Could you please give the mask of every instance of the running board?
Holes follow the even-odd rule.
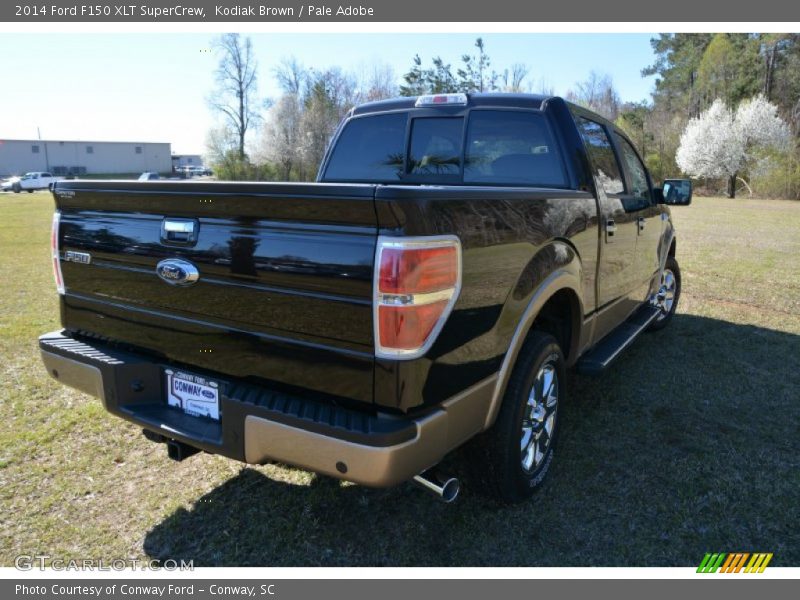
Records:
[[[579,373],[587,375],[598,375],[604,371],[614,359],[638,337],[659,315],[660,309],[647,304],[639,308],[625,321],[603,339],[577,362],[576,368]]]

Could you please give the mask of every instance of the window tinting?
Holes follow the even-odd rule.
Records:
[[[464,183],[510,184],[555,187],[565,187],[567,183],[562,161],[544,116],[538,113],[509,111],[476,110],[471,113],[468,128],[465,154]]]
[[[409,174],[429,176],[446,175],[459,175],[463,125],[463,118],[418,118],[413,120],[408,165]]]
[[[624,186],[617,160],[605,129],[599,124],[581,117],[577,117],[576,121],[593,165],[595,178],[607,194],[620,194],[624,192]]]
[[[335,145],[324,175],[324,180],[331,181],[381,182],[400,180],[403,169],[404,145],[407,113],[396,113],[352,119],[344,128]]]
[[[644,167],[636,153],[627,140],[618,135],[616,137],[618,144],[621,149],[621,153],[631,180],[631,186],[630,195],[650,201],[651,197],[646,172]]]

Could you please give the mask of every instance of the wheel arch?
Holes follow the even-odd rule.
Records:
[[[555,270],[546,277],[535,290],[518,321],[498,374],[483,429],[488,429],[496,420],[508,382],[520,352],[531,331],[545,331],[554,335],[563,344],[566,338],[565,358],[568,365],[573,363],[579,351],[581,332],[583,321],[583,304],[581,294],[580,268],[577,258],[573,262]],[[568,317],[568,331],[554,332],[551,324],[546,322],[556,315]]]

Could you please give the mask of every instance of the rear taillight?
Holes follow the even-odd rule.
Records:
[[[52,222],[51,239],[51,252],[55,282],[58,293],[62,295],[65,293],[65,289],[61,270],[59,244],[60,211],[55,211]]]
[[[400,359],[412,359],[424,355],[435,340],[451,311],[461,286],[461,247],[458,238],[451,236],[439,236],[420,238],[397,238],[379,237],[376,250],[374,300],[375,351],[378,357]]]

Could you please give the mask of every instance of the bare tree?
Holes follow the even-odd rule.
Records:
[[[372,101],[390,98],[398,95],[398,88],[396,82],[396,76],[394,71],[390,65],[383,63],[374,63],[363,84],[362,96],[364,101]]]
[[[274,70],[274,74],[277,81],[282,90],[287,94],[299,97],[304,93],[309,77],[309,72],[298,60],[294,55],[283,59]]]
[[[520,92],[524,91],[523,82],[529,72],[529,68],[525,64],[519,63],[514,63],[510,69],[504,69],[500,77],[502,81],[501,91],[512,93]]]
[[[253,55],[252,44],[249,38],[242,39],[238,33],[227,33],[218,38],[213,45],[220,58],[216,74],[217,89],[210,100],[211,107],[222,114],[237,136],[239,158],[245,159],[245,139],[248,129],[259,117],[256,98],[257,84],[256,68],[257,64]]]
[[[520,91],[522,87],[523,80],[528,76],[529,70],[528,66],[521,63],[516,63],[512,65],[512,86],[515,91]]]
[[[569,90],[566,96],[568,100],[584,106],[602,115],[611,120],[616,120],[620,109],[621,101],[618,93],[614,87],[612,78],[607,74],[600,74],[592,70],[587,79],[581,82],[577,82],[575,90]]]
[[[527,86],[528,93],[536,93],[545,96],[555,96],[555,89],[550,80],[545,78],[542,75],[535,83],[530,81]]]

